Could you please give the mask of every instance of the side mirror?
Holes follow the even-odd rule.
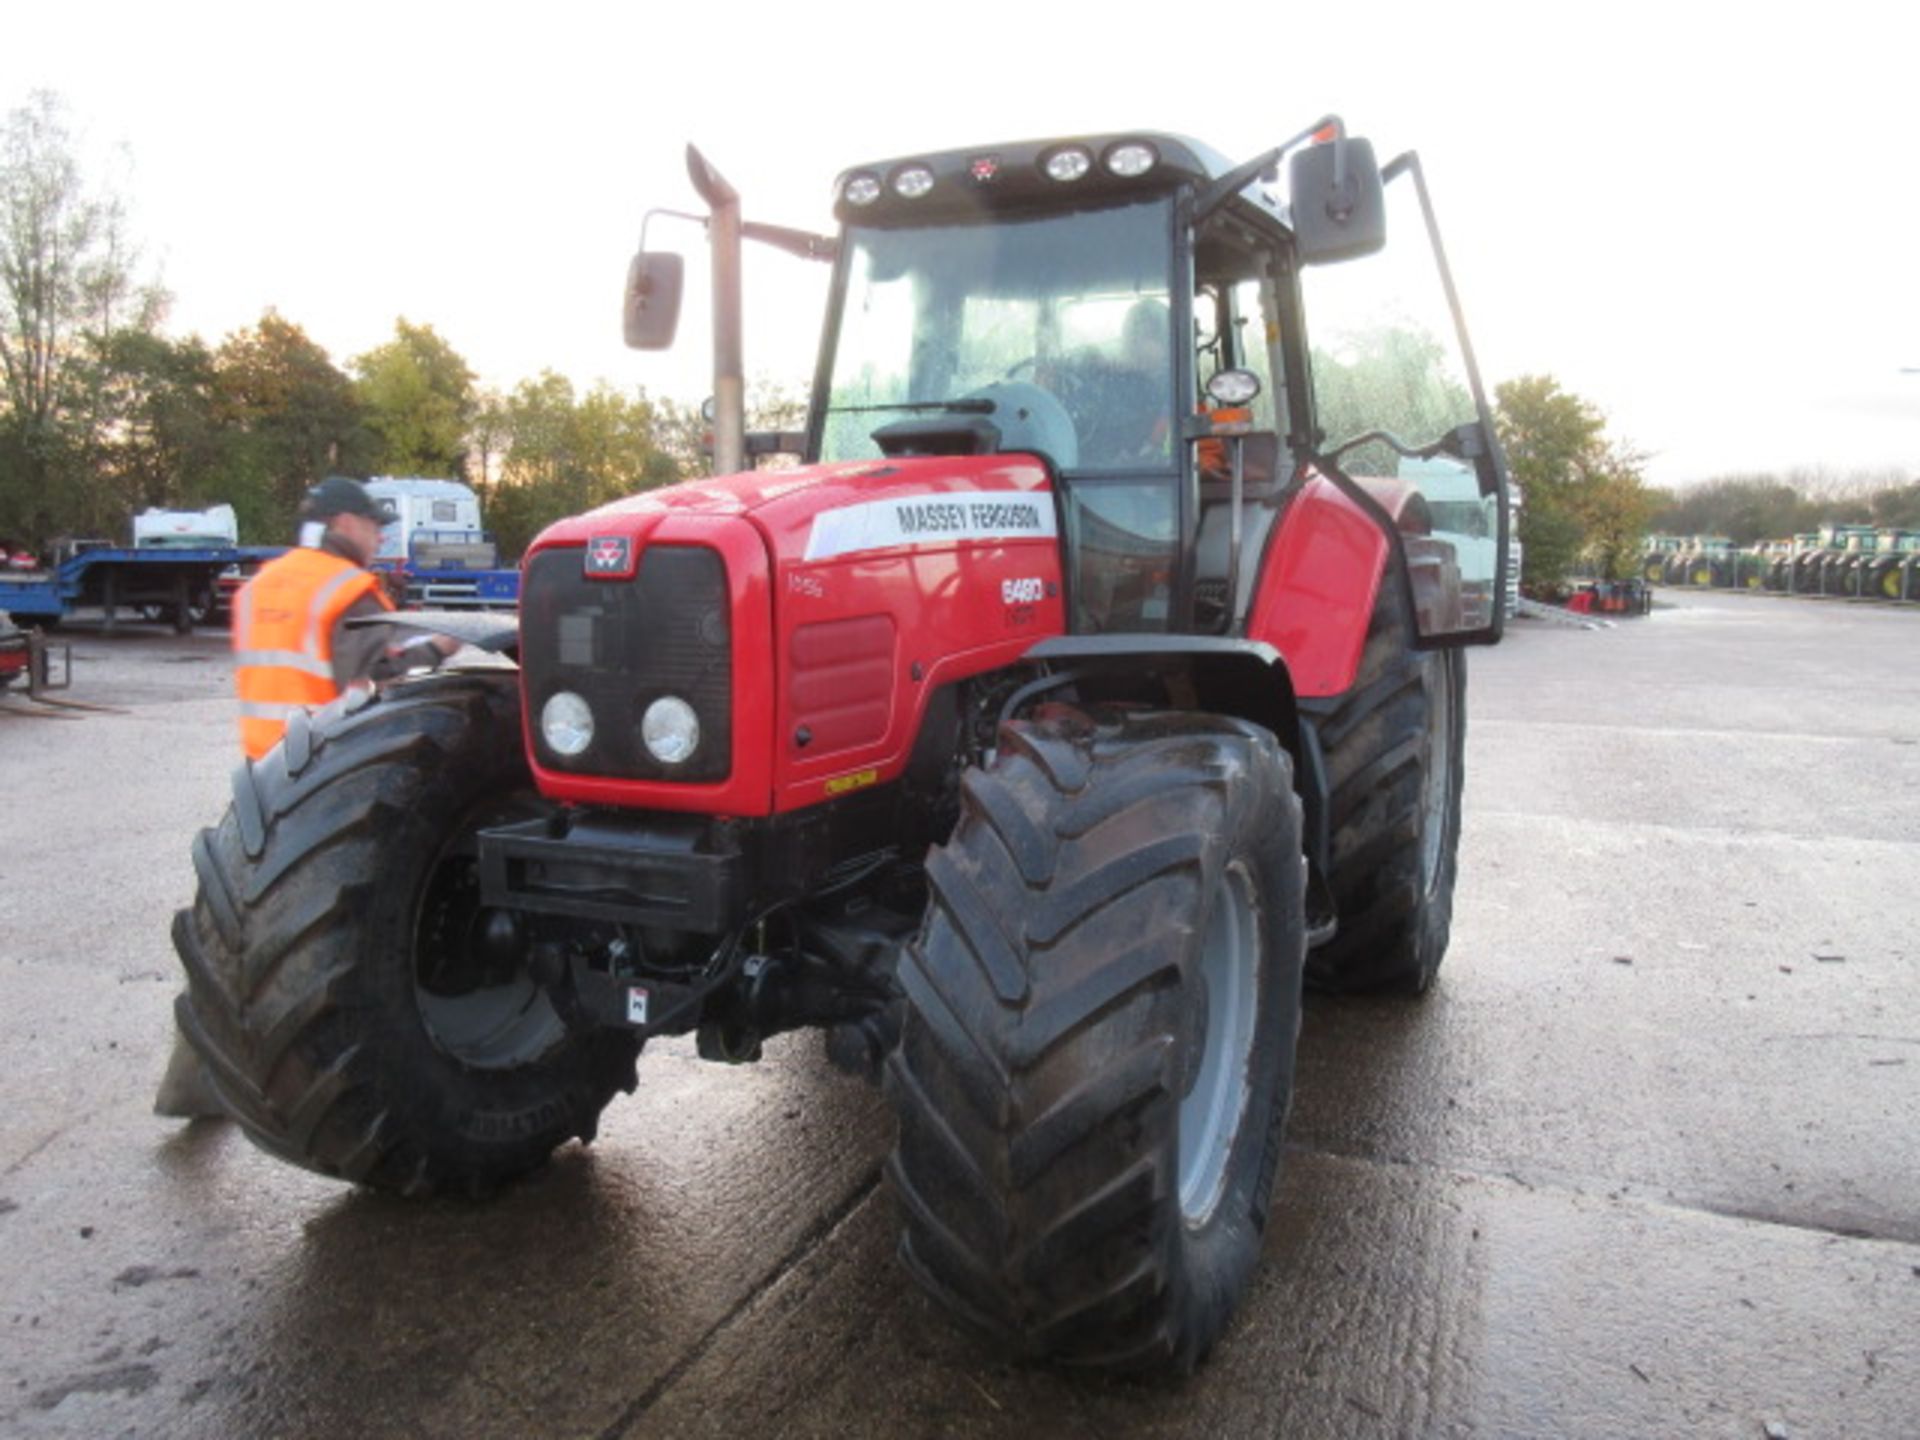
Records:
[[[630,264],[624,299],[624,339],[629,348],[664,350],[671,345],[676,330],[683,278],[683,258],[675,253],[643,251],[635,255]]]
[[[1290,214],[1300,260],[1307,265],[1353,259],[1380,250],[1386,241],[1384,192],[1381,175],[1369,141],[1355,138],[1339,138],[1295,151],[1290,158]]]

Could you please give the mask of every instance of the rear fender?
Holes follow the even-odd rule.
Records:
[[[395,643],[403,643],[406,638],[419,635],[445,635],[481,650],[517,660],[519,645],[518,617],[512,613],[441,610],[413,610],[352,617],[346,622],[350,628],[389,627],[396,631]]]

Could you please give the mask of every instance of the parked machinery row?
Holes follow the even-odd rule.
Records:
[[[1724,536],[1651,536],[1643,555],[1641,573],[1648,582],[1680,586],[1757,589],[1777,592],[1920,602],[1920,530],[1884,529],[1861,525],[1830,525],[1783,540],[1767,541],[1741,548]]]

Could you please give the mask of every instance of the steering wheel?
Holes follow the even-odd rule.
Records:
[[[993,403],[992,422],[1001,432],[1001,450],[1028,450],[1045,454],[1057,468],[1077,465],[1080,448],[1075,424],[1067,408],[1049,390],[1030,382],[1001,380],[967,393],[966,399],[984,399]]]

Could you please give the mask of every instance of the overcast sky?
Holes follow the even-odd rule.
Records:
[[[1671,485],[1741,470],[1894,468],[1920,476],[1920,372],[1920,270],[1920,109],[1914,98],[1920,15],[1890,4],[1795,5],[1791,25],[1750,6],[1258,4],[1241,7],[856,4],[537,6],[103,4],[72,0],[11,16],[0,56],[0,108],[14,109],[37,87],[60,92],[95,158],[122,144],[136,231],[175,299],[169,326],[216,340],[274,307],[345,362],[390,337],[396,316],[433,325],[489,382],[506,386],[546,368],[695,400],[705,392],[705,279],[692,273],[680,347],[668,356],[627,352],[619,342],[619,289],[646,208],[693,205],[682,148],[694,140],[742,191],[750,217],[825,229],[833,175],[860,160],[1053,134],[1137,128],[1187,132],[1233,155],[1252,155],[1332,110],[1387,154],[1421,150],[1484,369],[1492,382],[1544,370],[1603,410],[1615,435],[1649,453],[1649,478]],[[822,295],[820,269],[768,251],[749,258],[748,369],[796,379],[808,375]]]

